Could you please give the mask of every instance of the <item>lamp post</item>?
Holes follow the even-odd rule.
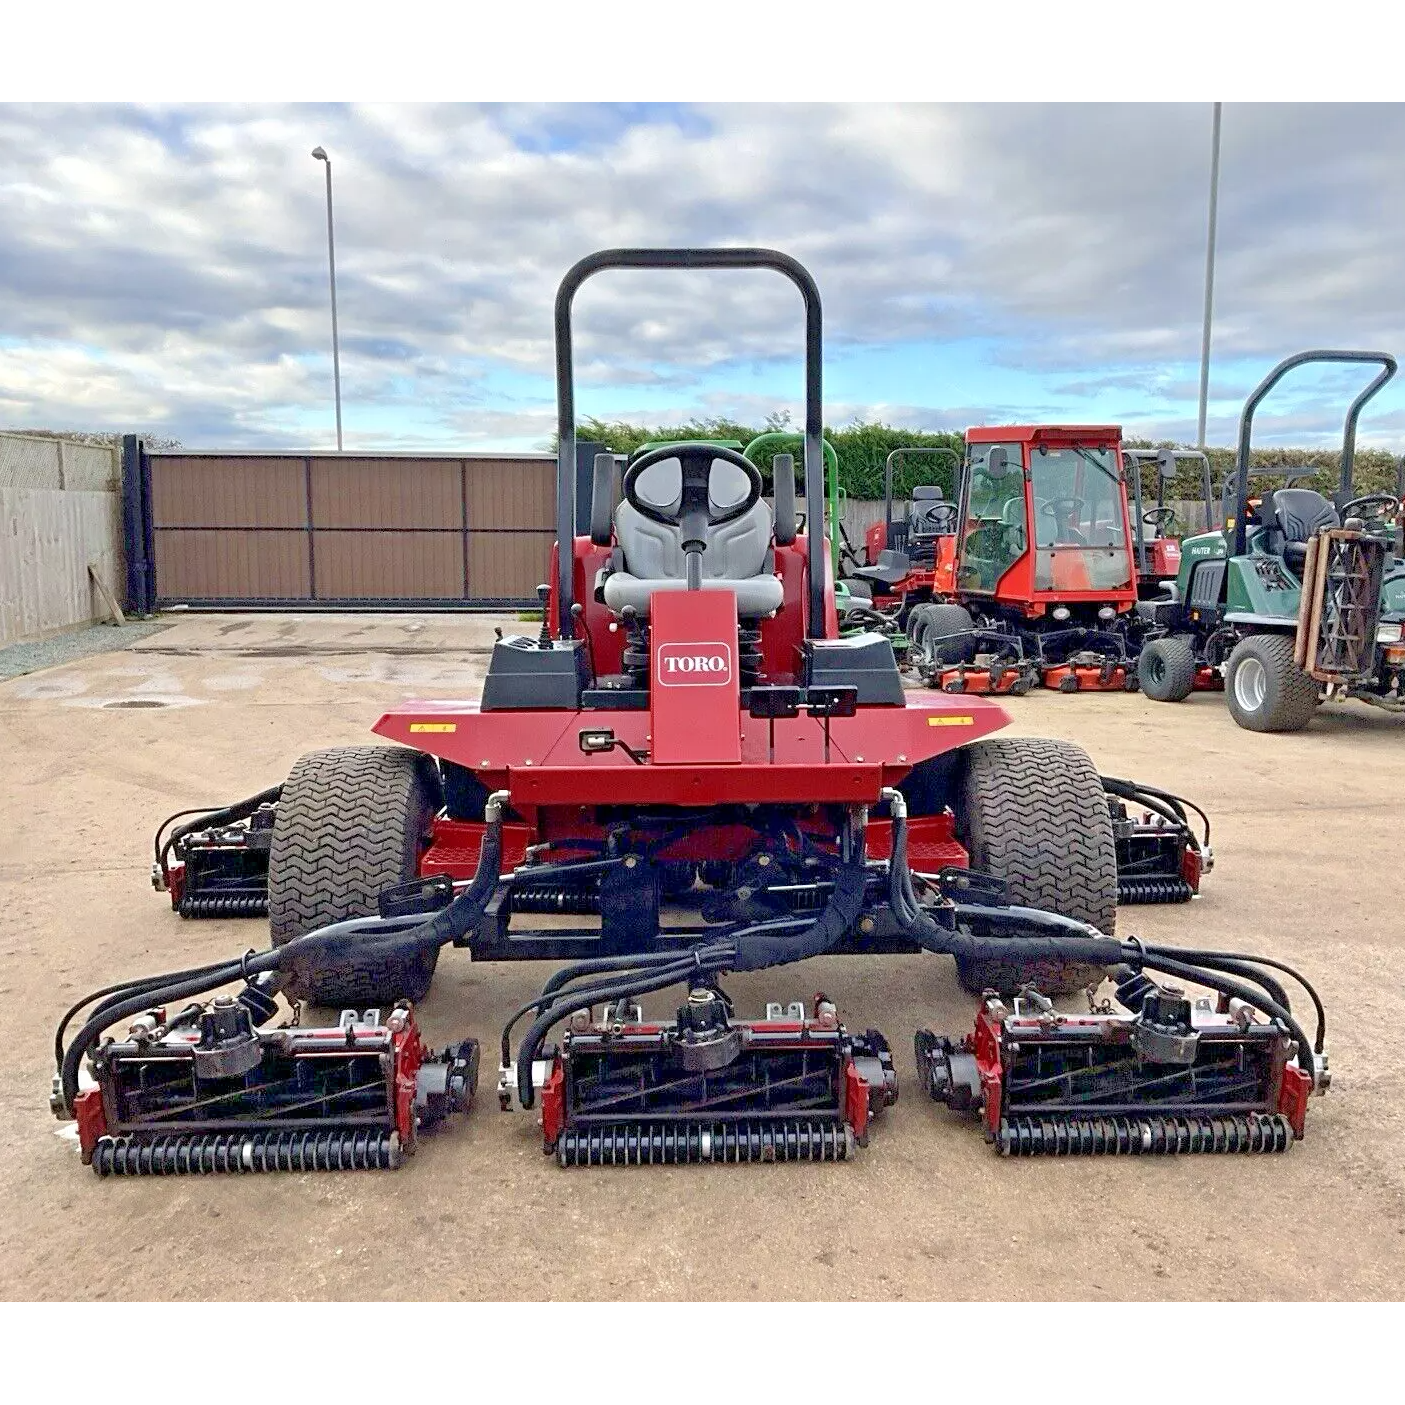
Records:
[[[1208,228],[1197,429],[1197,446],[1203,452],[1206,446],[1206,427],[1211,336],[1220,152],[1222,103],[1213,103],[1211,168],[1208,213]]]
[[[335,266],[332,185],[332,163],[324,148],[317,146],[311,153],[313,158],[325,164],[329,270],[336,426],[337,451],[343,451],[343,440],[339,359],[339,347]]]

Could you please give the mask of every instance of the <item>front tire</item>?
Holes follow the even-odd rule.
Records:
[[[269,908],[272,943],[278,947],[302,934],[345,919],[376,915],[380,891],[414,879],[442,798],[438,770],[430,757],[404,748],[371,746],[335,748],[307,753],[297,761],[284,786],[275,821],[269,868]],[[301,965],[290,977],[286,992],[294,998],[334,1007],[388,1005],[399,999],[421,1000],[431,987],[439,949],[421,950],[408,960],[359,955],[360,938],[351,934],[312,967]]]
[[[1155,701],[1176,702],[1183,700],[1193,692],[1197,668],[1193,647],[1188,639],[1173,636],[1154,640],[1143,648],[1137,664],[1137,678],[1144,695]]]
[[[1106,797],[1099,774],[1087,753],[1073,743],[1043,738],[995,738],[967,747],[965,771],[958,789],[957,830],[969,853],[972,866],[1004,879],[1014,904],[1047,909],[1081,921],[1109,934],[1114,931],[1117,899],[1116,850]],[[957,959],[961,986],[975,994],[991,988],[1009,996],[1028,982],[1047,995],[1067,995],[1102,979],[1102,967],[1063,962],[1027,964]]]
[[[972,662],[975,656],[975,642],[970,633],[974,626],[970,613],[961,605],[946,603],[928,603],[913,611],[909,634],[913,650],[922,661],[932,668],[944,668]]]
[[[1259,732],[1291,732],[1303,729],[1313,717],[1319,698],[1317,684],[1294,662],[1294,638],[1289,634],[1258,634],[1242,639],[1230,654],[1226,670],[1226,699],[1231,715],[1240,727]]]

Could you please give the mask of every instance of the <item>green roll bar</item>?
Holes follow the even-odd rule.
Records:
[[[839,578],[841,566],[840,541],[838,526],[841,519],[838,457],[833,447],[826,438],[823,442],[823,454],[826,471],[826,527],[828,531],[832,565],[836,583]],[[767,449],[776,450],[782,444],[789,442],[803,442],[804,435],[795,431],[769,431],[757,436],[746,445],[741,453],[760,468],[763,464],[753,455]]]

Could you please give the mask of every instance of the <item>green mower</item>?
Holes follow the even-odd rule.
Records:
[[[1197,688],[1223,686],[1231,714],[1239,726],[1259,732],[1298,731],[1307,725],[1321,701],[1355,698],[1388,710],[1405,711],[1405,561],[1400,534],[1402,516],[1400,492],[1353,493],[1356,426],[1362,409],[1396,373],[1396,360],[1387,353],[1315,350],[1296,354],[1281,362],[1249,396],[1241,416],[1235,473],[1225,486],[1225,528],[1183,541],[1179,571],[1169,599],[1150,606],[1159,634],[1143,647],[1138,667],[1141,690],[1155,701],[1179,702]],[[1345,423],[1339,485],[1334,502],[1309,487],[1285,486],[1250,497],[1250,449],[1253,417],[1258,405],[1290,370],[1311,363],[1364,363],[1382,368],[1350,405]]]

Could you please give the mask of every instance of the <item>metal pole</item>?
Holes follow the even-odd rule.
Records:
[[[1203,452],[1206,447],[1206,426],[1213,301],[1213,291],[1220,156],[1222,102],[1215,102],[1213,106],[1212,129],[1212,144],[1205,285],[1196,446]]]
[[[324,149],[319,146],[312,153],[313,157],[325,164],[328,244],[334,380],[337,451],[343,451],[343,438],[339,359],[339,345],[335,265],[332,183],[332,162]]]

